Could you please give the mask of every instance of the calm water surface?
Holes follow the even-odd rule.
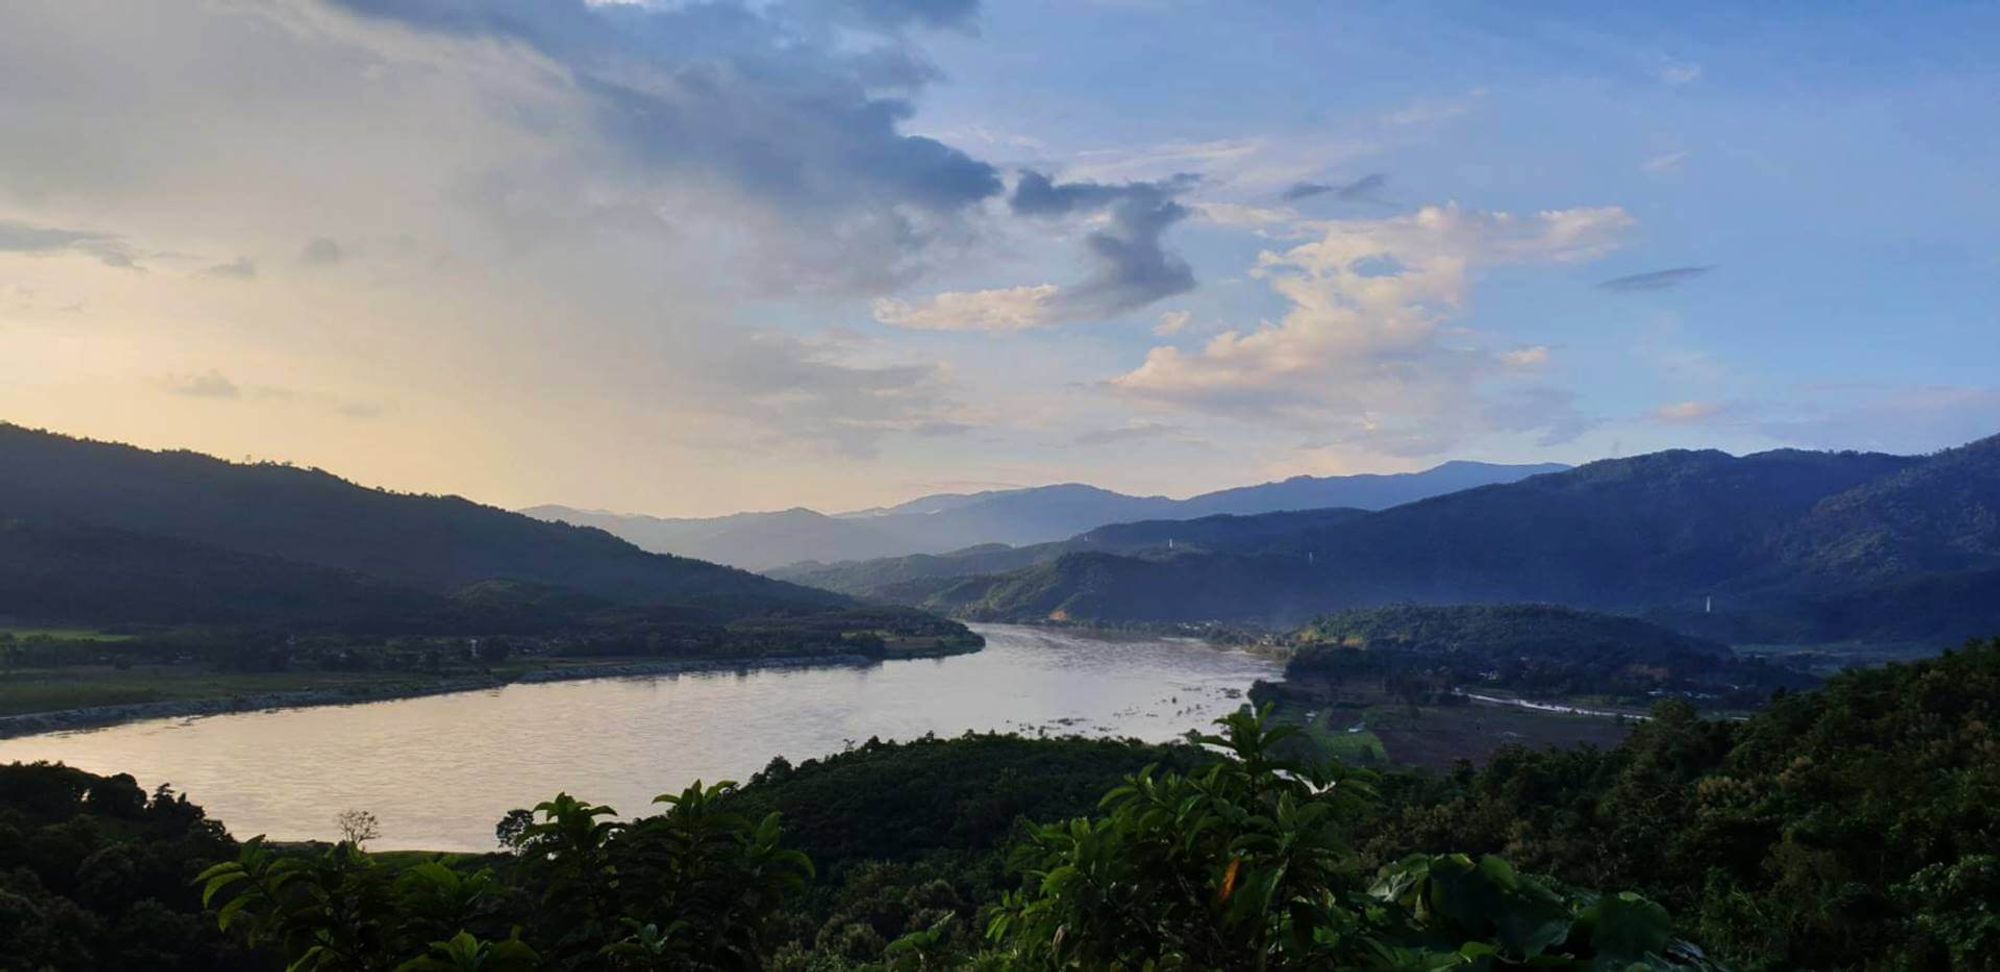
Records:
[[[101,773],[130,772],[147,788],[168,781],[243,837],[263,833],[280,840],[327,837],[335,814],[344,808],[367,808],[382,820],[381,848],[492,849],[492,826],[509,808],[531,806],[561,790],[629,813],[646,811],[650,798],[695,780],[746,779],[778,754],[797,762],[841,750],[850,742],[990,730],[1129,736],[1163,742],[1241,705],[1235,694],[1278,670],[1270,659],[1181,640],[1108,640],[1019,626],[973,626],[989,640],[980,653],[935,660],[897,661],[871,667],[697,674],[516,685],[488,691],[364,704],[152,721],[89,731],[0,740],[0,761],[48,759]]]

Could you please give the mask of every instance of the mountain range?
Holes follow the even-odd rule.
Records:
[[[1092,531],[1098,537],[1124,536],[1122,543],[1076,537],[1057,545],[1011,551],[974,550],[916,564],[913,558],[786,570],[787,579],[975,619],[1062,619],[1107,622],[1224,621],[1290,626],[1329,610],[1385,604],[1540,602],[1670,619],[1677,627],[1731,640],[1803,641],[1853,637],[1955,639],[1999,629],[2000,553],[2000,436],[1925,457],[1779,450],[1738,457],[1716,451],[1672,451],[1612,460],[1366,512],[1282,513]],[[1164,533],[1186,538],[1167,546]]]
[[[1569,468],[1559,464],[1506,465],[1455,460],[1421,472],[1321,477],[1306,476],[1175,499],[1162,496],[1133,496],[1078,483],[960,494],[934,494],[893,506],[828,515],[804,508],[709,518],[683,519],[589,511],[550,504],[520,511],[540,519],[600,528],[651,551],[699,558],[758,571],[809,562],[829,563],[918,554],[940,554],[990,544],[1021,546],[1058,541],[1106,524],[1340,507],[1374,510],[1483,485],[1502,483]]]
[[[0,617],[38,620],[180,622],[283,620],[378,626],[497,608],[496,599],[543,605],[618,605],[700,622],[845,610],[855,606],[849,598],[706,562],[644,551],[603,531],[542,521],[456,497],[404,494],[363,487],[322,471],[267,463],[242,465],[187,451],[152,451],[0,424]]]

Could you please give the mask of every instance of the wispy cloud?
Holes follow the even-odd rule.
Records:
[[[1192,320],[1192,314],[1184,310],[1164,312],[1152,329],[1153,334],[1160,337],[1170,337],[1180,334]]]
[[[308,266],[331,266],[342,261],[346,254],[337,241],[328,237],[317,237],[307,242],[302,248],[299,257],[299,263]]]
[[[1080,446],[1098,446],[1178,436],[1185,434],[1187,430],[1181,426],[1157,422],[1139,422],[1120,427],[1087,431],[1076,436],[1073,443]]]
[[[1597,287],[1602,290],[1624,293],[1662,290],[1676,287],[1700,277],[1712,271],[1714,266],[1683,266],[1622,276],[1600,282]]]
[[[257,275],[257,268],[254,262],[247,257],[238,256],[235,260],[210,266],[200,272],[203,277],[245,280],[254,279]]]
[[[1346,183],[1334,184],[1310,182],[1295,183],[1280,195],[1285,201],[1293,202],[1330,194],[1341,201],[1352,202],[1381,202],[1381,192],[1387,186],[1388,176],[1384,173],[1371,173]]]
[[[1655,420],[1675,424],[1692,424],[1704,422],[1722,414],[1724,407],[1721,403],[1706,401],[1689,400],[1663,405],[1653,411],[1652,416]]]
[[[188,397],[216,399],[236,399],[242,397],[242,388],[218,371],[212,370],[202,374],[170,378],[166,389],[172,394]]]
[[[914,304],[893,298],[877,298],[872,307],[874,319],[884,324],[918,330],[1008,332],[1032,329],[1054,323],[1049,306],[1059,290],[1054,284],[961,292],[944,292]]]
[[[1676,61],[1668,63],[1660,69],[1659,77],[1662,82],[1672,86],[1681,86],[1691,84],[1699,80],[1703,74],[1703,67],[1697,63]]]
[[[0,253],[48,254],[66,252],[86,254],[109,266],[132,269],[138,268],[133,250],[125,240],[118,236],[99,232],[38,226],[16,221],[0,220]]]
[[[1640,165],[1643,171],[1652,175],[1662,175],[1679,171],[1691,156],[1691,152],[1684,150],[1677,150],[1649,157]]]

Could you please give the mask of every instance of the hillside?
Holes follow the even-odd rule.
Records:
[[[54,622],[85,619],[172,625],[286,623],[309,626],[338,623],[361,631],[421,626],[452,609],[448,599],[410,588],[398,587],[349,572],[232,551],[178,539],[68,524],[36,524],[13,520],[0,522],[0,618],[23,622]]]
[[[1991,585],[1975,574],[2000,568],[1992,517],[2000,499],[1993,470],[1996,439],[1929,457],[1782,450],[1738,457],[1715,451],[1675,451],[1594,463],[1577,469],[1428,499],[1367,515],[1314,525],[1251,517],[1226,525],[1242,542],[1210,540],[1210,548],[1142,557],[1067,551],[1059,558],[1001,574],[864,592],[985,619],[1068,618],[1126,622],[1219,620],[1290,626],[1327,610],[1385,604],[1543,602],[1599,610],[1683,617],[1714,600],[1716,614],[1702,622],[1718,632],[1734,621],[1790,639],[1840,637],[1861,621],[1870,637],[1962,637],[2000,623],[2000,605],[1955,600]],[[1945,627],[1919,615],[1942,604],[1953,609]],[[1864,604],[1885,597],[1894,610],[1868,620]]]
[[[857,560],[895,556],[907,551],[908,543],[898,535],[864,521],[833,517],[803,508],[767,513],[745,513],[706,519],[663,518],[582,510],[547,504],[519,511],[537,519],[605,530],[645,550],[688,557],[759,571],[799,562],[801,552],[810,551],[830,560]]]
[[[1516,605],[1396,606],[1345,610],[1316,619],[1291,635],[1297,646],[1286,668],[1286,685],[1295,692],[1319,684],[1355,679],[1384,682],[1407,693],[1419,689],[1445,694],[1468,686],[1563,698],[1588,695],[1646,702],[1654,693],[1676,693],[1759,706],[1773,688],[1805,688],[1812,680],[1760,662],[1739,659],[1727,645],[1680,633],[1640,619],[1586,612],[1556,605]]]
[[[913,591],[939,591],[957,579],[1012,571],[1049,563],[1071,553],[1113,553],[1161,556],[1173,553],[1258,553],[1306,530],[1347,522],[1366,515],[1365,509],[1333,508],[1251,516],[1215,515],[1189,520],[1154,520],[1103,526],[1063,541],[1018,547],[990,544],[949,553],[830,564],[802,563],[769,572],[773,577],[864,598],[897,600]]]
[[[1470,462],[1452,462],[1419,473],[1290,478],[1284,481],[1223,490],[1178,500],[1160,496],[1133,496],[1078,483],[962,494],[935,494],[893,506],[829,515],[802,509],[701,519],[669,519],[540,506],[521,511],[537,518],[602,528],[649,550],[703,558],[756,570],[919,555],[936,555],[994,544],[1022,546],[1057,542],[1108,524],[1195,519],[1218,515],[1240,516],[1337,507],[1373,510],[1482,485],[1505,482],[1568,468],[1554,464],[1512,466]],[[1017,566],[1049,559],[1044,555],[1018,561]]]
[[[360,575],[388,585],[444,595],[475,582],[499,578],[547,584],[633,604],[696,605],[719,616],[838,607],[844,598],[700,561],[648,553],[601,531],[548,523],[458,498],[393,493],[357,485],[321,471],[271,464],[238,464],[190,452],[158,452],[0,424],[0,516],[33,525],[79,525],[173,540]]]

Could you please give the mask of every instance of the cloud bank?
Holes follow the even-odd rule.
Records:
[[[1616,248],[1634,220],[1619,207],[1548,211],[1525,217],[1468,210],[1449,204],[1390,219],[1325,222],[1318,240],[1260,257],[1258,272],[1291,307],[1278,322],[1219,334],[1194,351],[1168,346],[1154,347],[1139,367],[1110,381],[1111,388],[1131,398],[1185,410],[1300,425],[1329,442],[1363,443],[1397,454],[1429,454],[1482,431],[1534,432],[1551,442],[1573,436],[1584,426],[1567,394],[1531,387],[1488,388],[1547,362],[1545,346],[1492,351],[1452,323],[1465,313],[1474,276],[1487,267],[1583,262]]]

